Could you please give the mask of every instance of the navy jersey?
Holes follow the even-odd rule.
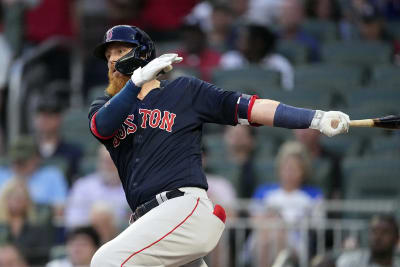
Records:
[[[118,170],[128,203],[133,211],[137,206],[147,201],[160,192],[175,189],[181,187],[197,187],[207,189],[208,185],[202,169],[201,150],[202,128],[203,124],[208,122],[229,125],[236,125],[238,121],[237,115],[241,94],[236,92],[225,91],[213,85],[192,77],[181,77],[172,81],[161,81],[160,88],[151,90],[143,100],[132,99],[132,108],[117,132],[113,136],[103,137],[97,133],[95,119],[97,111],[108,103],[111,97],[104,96],[95,100],[90,107],[89,116],[92,134],[102,143],[106,146]]]

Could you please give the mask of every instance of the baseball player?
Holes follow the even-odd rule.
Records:
[[[98,97],[91,105],[89,113],[90,129],[92,133],[108,150],[119,172],[128,203],[133,212],[130,226],[114,239],[102,246],[93,257],[91,267],[127,266],[207,266],[202,258],[216,246],[224,229],[225,213],[221,206],[212,204],[207,196],[207,182],[202,169],[201,152],[202,127],[204,123],[265,125],[289,128],[316,128],[326,135],[332,136],[349,131],[349,118],[346,114],[335,111],[326,112],[293,107],[275,101],[225,90],[193,77],[181,77],[174,80],[157,80],[157,75],[172,70],[172,64],[179,62],[183,59],[176,54],[165,54],[156,58],[154,43],[145,32],[134,26],[120,25],[107,30],[104,40],[94,51],[95,55],[107,61],[109,81],[105,96]]]

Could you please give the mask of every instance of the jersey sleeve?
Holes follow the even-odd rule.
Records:
[[[250,121],[252,107],[257,96],[251,96],[237,92],[224,90],[214,85],[192,77],[190,83],[192,94],[192,105],[195,111],[203,122],[209,122],[230,125],[242,124],[246,125],[251,124]]]
[[[109,96],[103,96],[96,98],[91,104],[89,110],[88,119],[89,117],[89,127],[91,132],[96,138],[100,140],[105,140],[109,138],[105,137],[102,136],[98,133],[95,121],[96,115],[100,108],[101,108],[112,98]]]

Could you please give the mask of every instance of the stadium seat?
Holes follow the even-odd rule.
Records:
[[[306,64],[307,62],[308,55],[307,54],[307,49],[305,45],[299,42],[287,40],[281,40],[277,42],[277,46],[276,48],[277,52],[281,54],[287,58],[291,63],[297,65]]]
[[[90,88],[89,93],[88,91],[87,104],[89,105],[97,98],[105,95],[105,90],[107,86],[106,84],[103,85],[101,85]]]
[[[173,79],[182,76],[193,76],[197,78],[201,78],[201,75],[198,69],[190,67],[180,66],[181,65],[178,65],[174,66],[174,71],[169,75],[171,75],[170,79]]]
[[[345,65],[354,65],[363,67],[367,67],[372,66],[378,64],[389,64],[392,51],[390,45],[385,43],[379,42],[355,41],[350,41],[346,42],[337,42],[326,44],[323,47],[322,52],[323,56],[323,60],[329,63]]]
[[[358,156],[361,154],[361,149],[362,140],[357,136],[352,134],[343,135],[335,136],[334,138],[330,138],[326,136],[321,136],[320,142],[323,147],[330,152],[336,155],[341,157]],[[349,130],[352,131],[352,129]]]
[[[61,128],[61,133],[63,137],[68,141],[82,145],[85,152],[91,154],[96,154],[96,149],[99,143],[95,139],[90,132],[89,128],[88,111],[87,109],[71,109],[66,112],[64,116],[63,121]]]
[[[278,72],[267,70],[258,67],[252,66],[254,67],[236,69],[230,70],[224,70],[218,69],[213,72],[212,80],[214,84],[223,88],[227,90],[238,90],[242,92],[251,93],[249,94],[257,93],[260,97],[264,96],[266,92],[272,88],[280,88],[280,75]]]
[[[96,171],[98,159],[96,156],[86,156],[88,157],[84,157],[80,165],[80,169],[79,172],[80,176],[84,176],[94,172]]]
[[[350,199],[395,199],[399,197],[400,180],[399,178],[400,168],[399,159],[379,157],[372,157],[370,158],[352,158],[346,159],[343,163],[343,183],[345,190],[345,198]]]
[[[388,136],[376,137],[372,139],[365,153],[366,156],[370,156],[379,155],[385,157],[397,157],[400,161],[400,135],[390,135],[392,136]]]
[[[390,33],[398,40],[400,40],[400,22],[396,21],[391,21],[393,22],[387,22],[387,28],[389,32]]]
[[[303,30],[307,32],[322,43],[329,42],[336,40],[337,40],[337,28],[335,23],[330,21],[313,19],[310,19],[305,22],[302,26]]]
[[[364,110],[368,111],[378,117],[385,115],[388,115],[392,113],[400,113],[400,107],[399,103],[400,95],[400,90],[396,89],[379,90],[379,89],[370,88],[368,89],[362,89],[349,92],[346,94],[347,100],[347,106],[352,108],[356,107],[360,110]]]
[[[156,46],[156,50],[157,56],[159,56],[166,53],[174,53],[181,48],[181,43],[176,41],[170,41],[168,42],[158,42]]]
[[[255,167],[258,179],[259,179],[259,183],[274,183],[278,182],[278,178],[276,172],[276,161],[273,159],[257,159],[255,163]]]
[[[392,65],[378,65],[373,67],[372,74],[371,84],[379,89],[379,88],[384,87],[393,88],[398,89],[400,86],[400,67]]]
[[[333,92],[336,91],[341,92],[345,92],[353,88],[358,88],[362,85],[363,73],[362,69],[358,67],[350,66],[341,66],[325,64],[311,64],[313,65],[302,66],[296,67],[295,72],[295,86],[301,88],[306,88],[312,90],[317,90]]]
[[[329,107],[331,99],[329,94],[322,90],[313,90],[296,88],[292,91],[287,91],[271,90],[266,93],[266,98],[276,100],[289,105],[306,108],[312,108],[325,109]]]
[[[325,194],[328,193],[329,189],[330,177],[329,177],[332,166],[330,161],[326,159],[317,159],[312,162],[312,168],[311,177],[305,182],[308,184],[321,188]]]

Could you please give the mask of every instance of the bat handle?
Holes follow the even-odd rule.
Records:
[[[374,122],[373,119],[364,119],[362,120],[351,120],[350,122],[350,126],[355,127],[372,127],[374,126]]]

